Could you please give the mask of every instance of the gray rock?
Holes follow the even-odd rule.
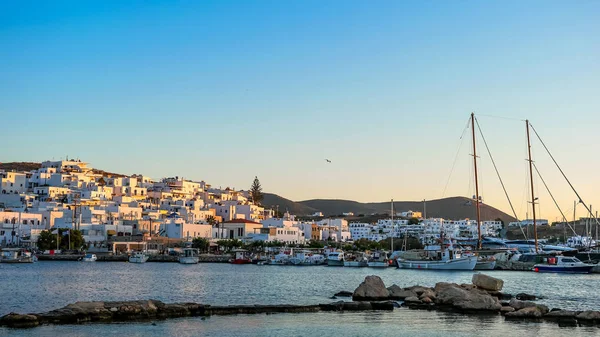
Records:
[[[600,312],[598,311],[583,311],[576,316],[577,319],[583,321],[599,321],[600,323]]]
[[[565,318],[574,318],[581,313],[580,311],[562,310],[554,310],[556,311],[551,311],[544,315],[544,318],[553,320],[555,319],[557,320]]]
[[[502,306],[500,310],[502,314],[503,313],[507,313],[515,311],[516,310],[512,307],[508,306]]]
[[[435,302],[439,305],[449,306],[459,311],[493,311],[497,312],[500,311],[501,307],[500,303],[496,297],[493,297],[486,292],[476,289],[466,289],[461,287],[456,284],[440,282],[436,284],[435,288],[436,298]]]
[[[352,298],[355,301],[381,301],[389,299],[389,292],[384,283],[379,276],[372,275],[365,278],[365,279],[354,292]]]
[[[528,301],[536,300],[538,298],[534,295],[524,293],[520,293],[516,295],[515,294],[515,298],[519,300]]]
[[[394,284],[394,285],[391,286],[387,288],[387,289],[389,293],[389,298],[395,300],[403,300],[408,297],[418,297],[417,293],[411,290],[403,289],[398,286]]]
[[[419,296],[424,292],[429,289],[430,291],[431,289],[431,288],[420,286],[411,286],[413,287],[404,288],[404,290],[411,291],[417,294],[417,296]]]
[[[419,304],[423,303],[418,297],[412,296],[413,297],[408,297],[404,299],[404,303],[410,306],[410,304]]]
[[[535,319],[540,318],[545,315],[543,311],[540,307],[536,306],[532,306],[534,307],[526,307],[516,311],[511,312],[507,312],[504,317],[511,318],[533,318]]]
[[[0,318],[0,326],[7,326],[13,328],[28,328],[35,327],[39,325],[39,321],[37,316],[28,314],[10,313]]]
[[[436,293],[431,289],[426,289],[419,297],[419,299],[423,300],[424,298],[428,298],[432,300],[433,301],[435,301],[436,297]]]
[[[482,289],[494,291],[498,291],[502,290],[503,286],[503,280],[496,278],[483,274],[478,273],[473,275],[472,280],[473,285],[477,286],[477,287]]]
[[[353,295],[353,293],[349,291],[341,291],[337,293],[333,296],[338,297],[352,297]]]

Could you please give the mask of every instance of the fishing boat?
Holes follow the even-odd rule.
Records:
[[[445,248],[443,246],[428,246],[421,254],[421,259],[406,259],[401,257],[397,259],[398,267],[404,269],[422,269],[445,270],[474,270],[477,263],[477,257],[473,255],[466,256],[462,256],[461,251],[453,249],[453,247]]]
[[[149,258],[150,257],[146,254],[142,252],[135,252],[129,256],[128,261],[131,263],[146,263]]]
[[[590,273],[592,269],[595,265],[584,263],[575,257],[555,256],[557,257],[549,257],[546,259],[546,263],[536,264],[533,269],[536,272],[565,273]]]
[[[355,254],[345,255],[344,266],[345,267],[367,267],[368,265],[368,259],[363,252],[359,254]]]
[[[1,252],[0,259],[0,263],[34,263],[38,259],[30,252],[25,249],[19,248],[4,248]]]
[[[285,265],[289,264],[289,261],[291,252],[286,252],[285,250],[281,250],[278,254],[273,255],[268,258],[263,264],[268,265]]]
[[[368,267],[381,268],[385,268],[389,267],[389,260],[388,255],[386,252],[380,251],[375,251],[368,260],[367,263]]]
[[[184,264],[197,264],[199,261],[198,250],[193,248],[184,248],[181,254],[178,259],[179,263]]]
[[[234,264],[252,264],[252,259],[249,255],[248,251],[243,249],[237,249],[233,251],[235,253],[235,257],[229,260],[229,263]]]
[[[321,265],[326,263],[325,257],[320,254],[314,254],[310,251],[306,250],[302,250],[297,252],[288,260],[291,265]]]
[[[83,262],[93,262],[97,261],[97,258],[96,254],[92,254],[88,253],[82,259]]]
[[[474,270],[494,270],[496,265],[496,261],[494,257],[493,256],[489,257],[478,256],[477,262],[475,267]]]

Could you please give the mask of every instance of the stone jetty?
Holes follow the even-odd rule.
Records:
[[[144,321],[184,317],[202,317],[216,315],[259,314],[286,313],[298,313],[328,311],[359,311],[384,310],[389,311],[394,309],[394,302],[338,302],[314,305],[292,305],[288,304],[270,305],[246,305],[214,306],[196,303],[177,303],[167,304],[157,300],[144,300],[142,301],[105,302],[77,302],[58,309],[42,313],[24,314],[10,313],[0,318],[0,326],[5,326],[13,328],[30,328],[45,324],[77,324],[98,322],[103,323],[131,321]]]
[[[516,297],[502,292],[504,281],[482,274],[473,274],[472,284],[460,284],[440,282],[433,287],[415,286],[404,288],[394,285],[387,288],[379,276],[369,276],[352,292],[344,291],[337,293],[334,297],[352,297],[352,301],[342,301],[313,305],[243,305],[215,306],[197,303],[175,303],[167,304],[157,300],[128,301],[120,302],[77,302],[49,312],[26,314],[11,313],[0,318],[0,326],[15,328],[30,328],[45,324],[75,324],[99,322],[103,323],[133,321],[144,321],[183,317],[202,317],[216,315],[298,313],[332,311],[340,312],[351,311],[391,311],[400,306],[410,309],[454,312],[470,315],[502,315],[508,320],[554,321],[563,326],[592,325],[600,326],[600,311],[576,311],[555,309],[534,302],[535,296],[520,292]]]

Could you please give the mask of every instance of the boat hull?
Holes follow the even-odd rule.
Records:
[[[234,264],[252,264],[252,260],[248,259],[233,259],[229,261],[231,262],[229,263]]]
[[[143,263],[147,262],[148,258],[147,256],[131,256],[128,261],[131,263]]]
[[[385,268],[389,267],[389,262],[387,261],[372,261],[374,262],[369,262],[367,263],[368,267],[375,268]]]
[[[327,265],[330,266],[344,266],[344,261],[342,260],[327,260]]]
[[[344,263],[344,267],[367,267],[368,265],[366,261],[345,261]]]
[[[534,265],[534,271],[542,273],[577,273],[586,274],[591,272],[594,267],[593,265],[579,266],[566,266],[544,265]]]
[[[34,261],[33,257],[22,257],[24,258],[10,259],[0,259],[0,263],[33,263]]]
[[[184,264],[196,264],[199,262],[199,258],[196,256],[192,256],[194,257],[179,257],[179,263]]]
[[[475,266],[474,270],[494,270],[496,265],[496,261],[478,261]]]
[[[471,257],[465,258],[445,261],[413,260],[398,260],[399,268],[406,269],[414,269],[437,270],[474,270],[476,265],[477,261],[476,257]]]

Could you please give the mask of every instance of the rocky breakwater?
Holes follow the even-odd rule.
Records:
[[[175,303],[167,304],[157,300],[144,300],[140,301],[108,302],[77,302],[49,312],[26,314],[10,313],[0,318],[0,326],[5,326],[13,328],[30,328],[46,324],[76,324],[97,322],[102,323],[133,321],[146,321],[184,317],[201,317],[215,315],[294,313],[329,311],[393,310],[394,306],[392,302],[340,302],[312,305],[292,305],[288,304],[272,305],[244,305],[214,306],[196,303]]]
[[[391,300],[402,301],[402,306],[413,309],[447,311],[468,314],[479,314],[504,315],[507,320],[540,320],[555,321],[564,326],[575,325],[600,325],[600,311],[575,311],[556,309],[550,310],[547,306],[533,302],[537,296],[521,293],[514,297],[510,294],[501,292],[504,284],[502,280],[482,274],[473,274],[472,284],[460,284],[440,282],[433,287],[415,286],[403,288],[395,284],[386,288],[382,280],[377,276],[367,276],[364,282],[354,291],[352,298],[356,301],[387,301]]]

